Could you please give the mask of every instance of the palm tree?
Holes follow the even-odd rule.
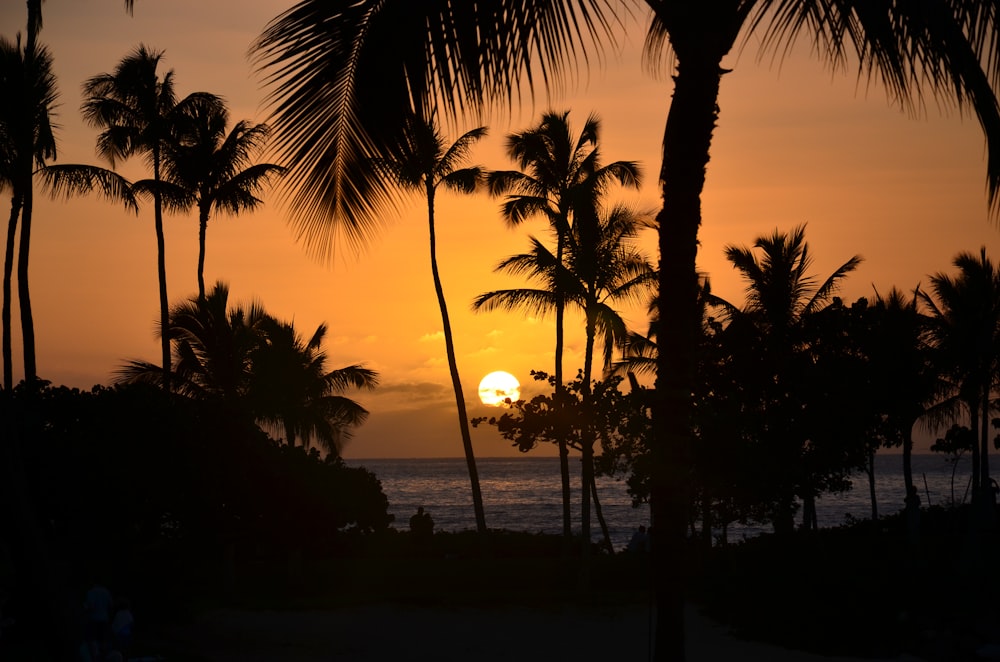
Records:
[[[989,488],[989,426],[992,394],[1000,361],[1000,270],[987,256],[983,246],[978,255],[968,252],[960,252],[952,262],[959,272],[955,277],[940,272],[931,277],[932,294],[922,293],[922,299],[929,309],[931,316],[931,341],[939,355],[937,360],[944,365],[953,382],[956,399],[965,404],[968,411],[972,436],[980,442],[973,449],[973,499],[981,499]]]
[[[877,293],[868,311],[869,323],[866,327],[864,343],[870,366],[869,374],[874,383],[871,388],[872,393],[881,400],[880,406],[884,419],[885,441],[888,445],[901,447],[904,482],[904,494],[908,494],[913,484],[912,467],[913,427],[925,413],[940,389],[937,371],[929,353],[928,338],[928,320],[917,307],[922,296],[918,287],[909,297],[894,287],[885,297]]]
[[[3,38],[0,42],[0,84],[4,92],[4,99],[0,104],[0,134],[3,140],[1,185],[10,188],[12,200],[6,242],[3,289],[3,340],[4,388],[12,389],[11,320],[11,279],[13,270],[15,237],[20,218],[20,235],[18,239],[17,258],[18,295],[20,312],[25,380],[32,383],[37,377],[33,320],[28,279],[28,266],[34,193],[33,188],[34,169],[56,156],[56,144],[51,121],[51,114],[57,97],[55,77],[52,71],[52,58],[46,48],[32,45],[32,51],[22,49]]]
[[[350,429],[362,424],[369,414],[360,404],[342,395],[348,388],[373,390],[379,382],[375,372],[360,365],[353,365],[328,371],[326,367],[327,357],[321,346],[328,329],[325,324],[319,325],[308,341],[303,341],[292,324],[269,318],[264,321],[262,339],[253,356],[253,367],[248,399],[254,408],[256,419],[272,427],[279,427],[284,431],[286,443],[293,447],[299,439],[307,450],[315,440],[329,453],[339,456],[344,444],[351,438]]]
[[[215,403],[233,416],[247,418],[265,427],[284,431],[286,444],[293,445],[300,439],[306,448],[315,440],[328,452],[338,454],[350,435],[350,429],[364,422],[368,413],[360,404],[342,395],[348,388],[371,389],[378,385],[377,373],[360,365],[352,365],[332,370],[326,370],[327,357],[321,346],[327,329],[322,323],[307,341],[303,341],[293,325],[271,317],[259,302],[230,306],[228,286],[218,282],[205,297],[194,297],[171,308],[171,338],[175,355],[174,389],[182,396]],[[162,368],[146,361],[132,360],[121,367],[116,378],[117,383],[143,383],[162,385]]]
[[[856,61],[860,75],[885,84],[892,102],[904,107],[918,106],[928,91],[941,100],[971,107],[985,131],[990,155],[987,177],[991,203],[1000,184],[1000,112],[991,84],[1000,72],[1000,40],[994,39],[998,18],[973,0],[913,2],[894,0],[876,5],[845,0],[784,2],[759,0],[646,0],[651,19],[646,41],[647,61],[662,63],[669,48],[674,71],[672,96],[662,138],[663,158],[659,172],[663,206],[658,216],[660,258],[658,311],[673,322],[660,330],[655,414],[651,511],[657,535],[654,539],[657,659],[684,660],[683,543],[687,513],[684,461],[692,439],[690,424],[699,315],[696,258],[706,168],[718,113],[723,60],[741,34],[767,52],[784,55],[798,38],[811,39],[824,62],[837,66]],[[252,48],[266,73],[279,149],[294,166],[288,179],[296,222],[314,253],[329,254],[329,242],[342,234],[355,244],[369,238],[376,218],[393,202],[388,184],[365,170],[363,163],[393,147],[396,129],[408,113],[439,106],[451,116],[511,103],[524,87],[559,85],[602,44],[617,44],[633,3],[608,0],[486,0],[476,4],[303,0],[271,21]]]
[[[756,238],[754,248],[732,245],[726,246],[725,255],[746,282],[746,304],[742,309],[716,296],[710,296],[709,303],[720,308],[729,325],[727,330],[745,349],[744,357],[753,367],[746,373],[755,377],[759,387],[759,403],[773,455],[772,461],[783,484],[774,483],[778,488],[774,525],[776,532],[786,533],[792,530],[793,524],[795,489],[799,490],[804,502],[804,522],[814,524],[813,488],[810,477],[801,463],[805,430],[800,428],[803,408],[798,400],[802,393],[795,383],[810,379],[806,373],[812,364],[807,326],[809,319],[830,303],[842,280],[861,263],[860,255],[852,257],[821,282],[809,273],[812,261],[802,225],[788,233],[776,232]]]
[[[556,240],[555,264],[562,264],[567,236],[571,232],[578,206],[591,207],[612,181],[638,189],[640,177],[636,163],[620,161],[602,167],[599,160],[600,121],[594,113],[588,117],[578,137],[574,140],[568,119],[569,111],[545,113],[537,127],[507,136],[507,153],[520,167],[522,171],[496,171],[489,174],[488,181],[491,194],[507,196],[501,209],[504,218],[512,228],[534,216],[547,218]],[[564,334],[564,301],[558,278],[553,284],[556,335],[554,372],[557,402],[561,402],[564,389],[563,358]],[[568,451],[566,440],[558,440],[563,506],[563,531],[565,540],[571,539],[570,489]]]
[[[256,209],[263,202],[257,197],[273,177],[284,171],[283,167],[271,163],[252,164],[253,157],[263,147],[268,135],[268,126],[244,120],[237,122],[227,135],[228,111],[222,106],[192,105],[183,109],[179,118],[181,126],[178,136],[166,143],[164,150],[163,175],[167,181],[192,200],[198,209],[199,227],[199,252],[197,277],[200,297],[205,297],[204,270],[207,223],[213,210],[222,210],[234,215]]]
[[[495,270],[517,275],[522,274],[543,284],[541,288],[500,290],[482,294],[473,301],[473,309],[486,311],[523,309],[532,314],[540,314],[568,303],[579,308],[585,319],[585,352],[581,391],[583,410],[587,412],[590,402],[595,346],[601,338],[603,373],[610,372],[614,350],[623,347],[628,336],[625,323],[613,304],[638,301],[655,286],[656,274],[648,259],[632,244],[641,228],[646,226],[643,216],[625,205],[615,205],[604,213],[578,208],[578,220],[564,237],[566,256],[564,260],[553,254],[538,240],[533,238],[530,252],[510,257],[501,262]],[[590,548],[590,516],[591,496],[594,491],[594,433],[587,421],[579,421],[582,458],[582,506],[581,523],[585,560]]]
[[[195,93],[178,102],[174,93],[173,72],[169,71],[160,79],[157,69],[164,54],[141,45],[120,61],[113,73],[103,73],[89,79],[84,85],[85,100],[82,109],[84,117],[90,124],[102,130],[97,142],[97,152],[114,166],[118,159],[124,159],[138,153],[146,155],[152,169],[152,184],[149,188],[154,201],[154,223],[157,245],[163,387],[170,391],[171,359],[165,253],[162,213],[164,203],[161,185],[164,146],[175,134],[179,115],[193,115],[195,106],[218,107],[223,102],[217,96],[206,93]]]
[[[461,193],[473,193],[485,174],[480,166],[460,168],[474,143],[487,134],[484,126],[465,133],[449,146],[432,122],[416,116],[409,116],[405,121],[403,134],[392,156],[373,160],[374,169],[395,185],[406,191],[421,192],[426,198],[430,247],[430,261],[435,291],[441,315],[448,363],[458,413],[460,433],[470,479],[477,529],[480,534],[487,534],[484,508],[471,437],[470,429],[454,346],[453,335],[438,267],[435,220],[435,197],[439,186]]]

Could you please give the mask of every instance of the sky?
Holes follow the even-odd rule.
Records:
[[[752,245],[757,236],[805,224],[816,275],[824,277],[857,253],[865,259],[838,293],[848,302],[896,287],[909,291],[936,272],[952,273],[955,254],[984,247],[997,260],[1000,235],[985,201],[985,144],[976,120],[930,102],[916,117],[889,106],[883,90],[858,84],[853,72],[831,72],[800,47],[780,63],[760,59],[753,41],[729,55],[704,195],[698,269],[709,274],[715,292],[733,302],[743,302],[743,284],[722,256],[725,245]],[[329,326],[325,348],[332,368],[360,363],[379,372],[382,385],[375,391],[350,394],[372,413],[344,450],[345,458],[459,457],[462,449],[430,269],[425,206],[420,201],[384,219],[383,229],[359,255],[344,247],[329,264],[312,259],[290,229],[280,193],[274,191],[259,211],[237,217],[214,216],[207,231],[206,281],[227,281],[233,302],[257,301],[308,336],[322,322]],[[33,217],[30,282],[40,378],[79,389],[112,382],[115,369],[131,358],[159,362],[156,250],[151,206],[134,215],[95,197],[53,201],[39,194]],[[201,90],[225,96],[232,120],[267,120],[266,91],[246,52],[267,23],[292,4],[275,0],[139,1],[131,18],[118,0],[46,0],[39,40],[51,49],[59,90],[59,163],[101,164],[94,150],[98,131],[86,125],[79,114],[83,81],[110,70],[140,43],[164,52],[163,70],[173,69],[178,96]],[[514,313],[472,313],[470,303],[479,293],[527,284],[493,272],[499,260],[527,249],[529,235],[546,236],[540,219],[513,231],[501,221],[496,198],[441,194],[437,206],[438,258],[455,336],[459,370],[471,417],[498,413],[478,403],[480,377],[497,369],[514,373],[528,398],[533,392],[530,370],[552,370],[554,322]],[[641,192],[615,192],[613,199],[657,209],[660,143],[671,94],[671,81],[652,77],[641,66],[642,27],[634,23],[628,41],[601,66],[582,73],[576,87],[552,99],[543,93],[508,117],[492,117],[489,136],[474,149],[470,162],[492,169],[513,169],[502,148],[506,134],[530,127],[545,110],[568,110],[577,129],[592,111],[602,120],[601,147],[604,161],[639,160],[647,174]],[[165,219],[168,292],[172,303],[197,293],[197,221],[194,212]],[[490,426],[472,431],[478,457],[518,455]],[[25,29],[25,2],[0,2],[0,34],[10,40]],[[578,332],[567,337],[566,374],[583,365],[582,321],[575,319]],[[644,307],[621,310],[633,329],[646,331]],[[140,160],[118,168],[128,178],[146,177]],[[21,338],[15,321],[15,365],[19,364]],[[642,241],[655,261],[655,236]],[[471,118],[449,137],[478,126]],[[3,191],[0,206],[9,204],[9,192]]]

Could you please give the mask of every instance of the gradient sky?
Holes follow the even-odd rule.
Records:
[[[829,72],[802,47],[780,65],[758,59],[753,43],[729,57],[720,100],[721,114],[704,194],[699,268],[710,274],[714,291],[734,302],[742,302],[742,284],[721,256],[726,244],[751,245],[756,236],[805,223],[816,275],[824,276],[857,253],[866,259],[840,293],[848,301],[896,286],[908,291],[938,271],[950,272],[957,252],[985,247],[997,259],[1000,236],[986,204],[984,143],[976,120],[928,102],[926,112],[915,118],[887,105],[884,92],[857,84],[852,73]],[[418,199],[398,217],[386,216],[384,230],[360,256],[342,249],[332,265],[313,262],[293,236],[278,194],[271,194],[264,208],[249,216],[213,218],[208,227],[206,281],[228,281],[233,302],[256,299],[308,335],[322,321],[330,326],[326,348],[333,368],[359,362],[380,372],[383,385],[375,392],[355,395],[372,413],[345,451],[346,458],[461,456],[462,452],[429,266],[425,210]],[[55,201],[39,197],[33,218],[31,277],[39,375],[51,382],[84,388],[109,381],[125,359],[159,360],[156,256],[151,207],[134,216],[95,198]],[[232,119],[266,120],[263,91],[246,54],[249,45],[268,21],[292,4],[275,0],[136,2],[135,17],[128,17],[119,0],[47,0],[40,40],[52,50],[59,87],[59,163],[100,163],[93,150],[97,133],[80,119],[81,85],[88,77],[108,71],[140,43],[165,52],[164,69],[174,69],[177,95],[206,90],[226,97]],[[483,291],[525,285],[492,273],[498,260],[526,249],[528,234],[545,234],[542,220],[516,231],[506,229],[489,197],[459,198],[444,194],[438,204],[439,262],[456,338],[459,367],[471,416],[496,411],[479,406],[476,391],[482,375],[504,369],[518,377],[530,397],[530,369],[551,370],[553,322],[510,314],[471,314],[469,302]],[[496,118],[472,160],[491,169],[512,168],[503,153],[503,136],[532,125],[544,109],[571,110],[571,122],[578,128],[591,111],[603,118],[602,147],[605,162],[621,159],[641,161],[648,176],[641,192],[618,196],[643,207],[658,208],[659,146],[672,86],[644,73],[640,63],[642,28],[636,28],[620,56],[582,75],[573,93],[549,100],[543,94],[512,117]],[[168,289],[172,303],[196,294],[197,224],[193,214],[166,218]],[[0,7],[0,34],[10,39],[24,30],[25,3],[5,0]],[[479,457],[517,455],[490,427],[473,431]],[[582,323],[579,334],[567,339],[567,374],[582,365]],[[643,309],[623,311],[635,329],[646,330]],[[139,160],[120,169],[129,178],[146,176]],[[20,337],[15,335],[15,365],[20,363]],[[656,239],[646,238],[652,256]]]

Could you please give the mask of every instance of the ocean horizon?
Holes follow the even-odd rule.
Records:
[[[464,457],[448,458],[346,459],[348,466],[363,466],[378,476],[389,502],[389,512],[395,516],[394,529],[407,530],[410,516],[423,506],[435,520],[435,531],[457,532],[476,529],[470,485]],[[524,457],[476,458],[488,528],[533,533],[557,534],[562,532],[560,481],[558,457]],[[961,457],[957,464],[951,464],[943,454],[913,454],[913,475],[924,506],[967,502],[971,465],[970,457]],[[614,549],[622,550],[638,526],[650,524],[648,504],[633,507],[624,481],[600,476],[597,481],[598,495]],[[819,526],[826,528],[872,517],[867,473],[859,472],[852,476],[852,488],[844,493],[823,495],[816,501]],[[903,509],[902,454],[886,453],[875,456],[876,498],[880,516],[894,514]],[[572,518],[574,532],[580,532],[580,494],[579,457],[571,457]],[[771,525],[743,525],[735,523],[728,528],[728,540],[733,541],[771,531]],[[591,533],[593,540],[599,541],[602,534],[596,515],[592,513]],[[954,497],[951,489],[954,468]]]

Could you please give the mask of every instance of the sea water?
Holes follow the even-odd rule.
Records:
[[[348,465],[366,467],[379,478],[395,518],[394,527],[405,530],[411,515],[422,505],[431,515],[437,531],[455,532],[476,529],[468,469],[464,458],[443,459],[369,459],[347,460]],[[525,456],[514,458],[476,458],[487,528],[537,533],[560,533],[562,529],[560,474],[558,458]],[[913,476],[924,506],[967,502],[971,463],[968,457],[961,458],[957,464],[949,463],[943,454],[913,455]],[[615,550],[623,548],[639,525],[649,526],[649,505],[633,506],[624,481],[600,476],[597,480],[598,496]],[[852,519],[871,518],[871,502],[867,474],[859,473],[852,477],[853,488],[845,493],[824,495],[817,500],[817,517],[820,527],[838,526]],[[901,454],[884,454],[876,457],[875,468],[877,505],[880,515],[894,514],[902,509],[904,495]],[[575,533],[580,531],[580,464],[578,458],[571,458],[572,520]],[[770,530],[770,526],[732,524],[727,535],[732,540]],[[601,533],[596,514],[592,512],[591,532],[595,541],[600,539]]]

